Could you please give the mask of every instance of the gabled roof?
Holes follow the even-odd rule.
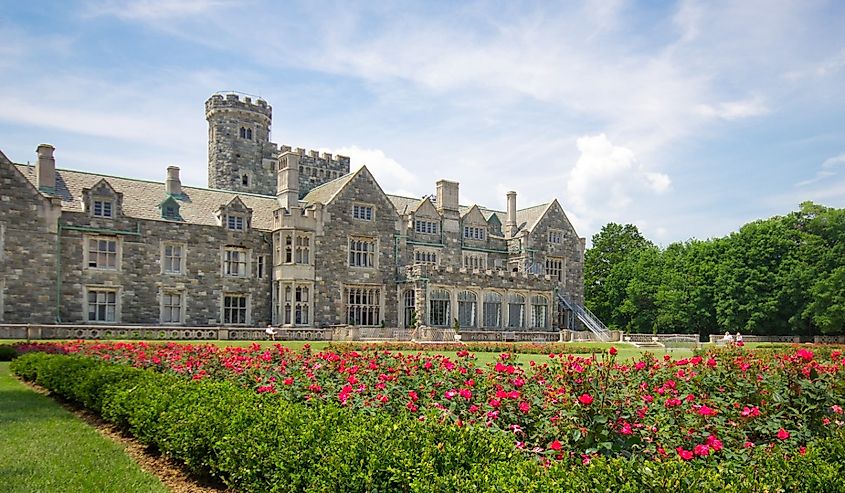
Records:
[[[400,215],[411,213],[421,204],[423,198],[414,198],[388,194],[387,197],[393,204],[395,208]]]
[[[328,204],[355,176],[361,172],[365,167],[362,167],[355,171],[349,173],[311,189],[302,200],[306,204],[317,203]]]
[[[519,210],[516,213],[516,220],[519,231],[526,230],[533,231],[537,224],[545,215],[547,211],[551,206],[553,202],[542,204]]]
[[[123,194],[123,214],[129,217],[141,219],[163,221],[159,205],[167,196],[164,183],[100,175],[86,172],[56,169],[56,195],[61,198],[63,209],[72,212],[83,212],[81,201],[83,188],[91,188],[104,178],[114,190]],[[221,206],[227,204],[237,197],[249,208],[253,210],[252,227],[258,229],[271,230],[273,226],[273,211],[279,207],[275,197],[238,192],[183,186],[182,195],[174,197],[180,206],[180,215],[186,223],[214,226],[218,225],[215,214]],[[16,168],[34,185],[36,180],[34,166],[17,164]]]

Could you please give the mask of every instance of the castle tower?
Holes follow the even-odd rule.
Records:
[[[250,97],[233,93],[212,95],[205,103],[206,117],[209,129],[208,152],[208,186],[212,188],[269,195],[276,195],[276,146],[270,142],[270,128],[272,117],[272,110],[265,100],[259,99],[253,101]]]

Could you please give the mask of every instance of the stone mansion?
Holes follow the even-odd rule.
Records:
[[[271,107],[263,100],[232,93],[212,95],[204,104],[208,126],[208,189],[182,185],[178,167],[167,167],[164,183],[57,168],[52,145],[38,145],[35,165],[13,163],[0,151],[0,319],[3,323],[209,326],[277,326],[448,327],[459,325],[462,330],[542,331],[574,326],[573,308],[583,305],[584,238],[579,238],[557,200],[520,210],[515,192],[508,192],[506,212],[460,203],[458,182],[439,180],[434,195],[417,198],[386,194],[365,166],[350,172],[350,158],[280,145],[270,142]]]

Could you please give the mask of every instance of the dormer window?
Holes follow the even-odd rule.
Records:
[[[227,229],[235,231],[243,231],[245,228],[245,224],[244,217],[239,215],[227,215]]]
[[[180,205],[177,200],[174,199],[173,196],[168,196],[163,202],[158,205],[161,211],[161,217],[166,220],[177,221],[181,221],[182,219],[180,213]]]
[[[438,222],[434,221],[419,220],[415,220],[415,230],[417,233],[434,234],[438,234]]]
[[[92,213],[94,217],[111,218],[113,217],[114,205],[113,201],[106,200],[93,199]]]
[[[464,226],[463,236],[467,239],[484,240],[486,236],[486,228]]]

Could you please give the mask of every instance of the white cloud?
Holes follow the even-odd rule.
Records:
[[[566,199],[578,213],[586,217],[593,216],[595,212],[618,213],[633,202],[633,195],[640,195],[644,192],[663,193],[671,186],[671,179],[667,174],[646,170],[638,163],[633,151],[625,147],[614,145],[604,134],[584,136],[576,140],[577,147],[581,154],[567,179],[566,190]]]
[[[153,21],[197,15],[215,9],[236,4],[230,0],[110,0],[109,1],[95,2],[88,4],[85,15],[94,17],[105,15],[117,17],[124,20],[143,21]]]
[[[416,184],[417,180],[413,174],[395,160],[387,156],[382,149],[366,149],[355,146],[348,146],[330,151],[336,154],[350,157],[352,171],[366,165],[386,193],[390,193],[409,196],[415,196],[418,194],[408,191]]]
[[[823,162],[820,168],[816,173],[814,177],[809,179],[798,182],[794,185],[797,187],[804,187],[835,176],[839,173],[838,167],[845,165],[845,152],[827,159]]]
[[[760,96],[756,96],[748,99],[734,101],[720,102],[713,105],[702,104],[697,107],[698,112],[702,115],[708,117],[714,117],[726,120],[734,120],[764,115],[771,111]]]

